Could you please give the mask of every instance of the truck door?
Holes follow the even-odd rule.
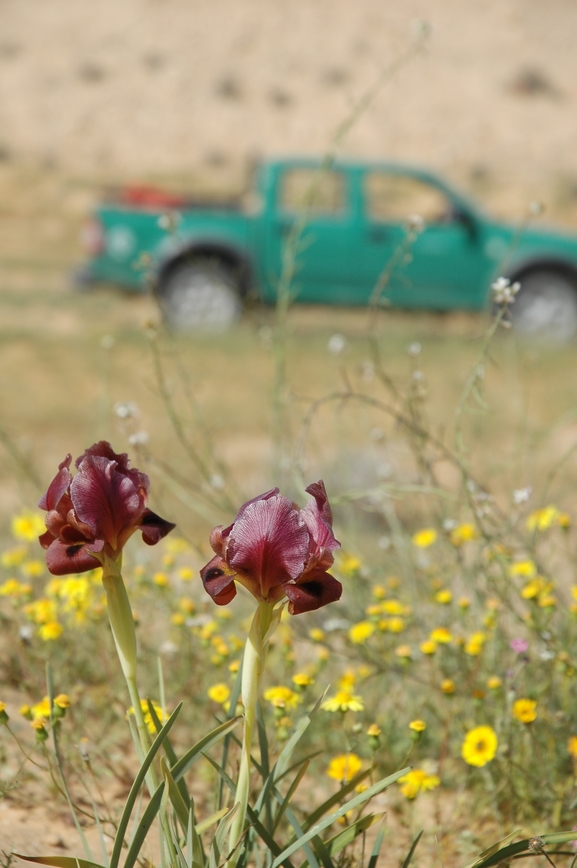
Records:
[[[356,217],[351,178],[345,169],[321,169],[315,166],[287,165],[278,168],[273,186],[268,218],[264,227],[265,269],[264,279],[267,286],[267,298],[275,300],[283,269],[291,268],[290,292],[299,302],[351,304],[351,289],[356,277],[356,265],[353,261],[354,245],[352,227]]]
[[[482,307],[486,294],[486,284],[493,266],[483,250],[482,225],[476,223],[473,215],[463,213],[444,190],[419,176],[378,168],[366,170],[362,181],[363,223],[358,260],[364,282],[375,286],[386,268],[388,277],[381,296],[395,306],[440,309]],[[406,220],[412,215],[419,215],[424,221],[424,227],[402,260],[398,256],[406,231]],[[391,271],[391,257],[399,261]]]

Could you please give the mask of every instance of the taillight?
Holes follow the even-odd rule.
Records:
[[[104,248],[104,232],[101,222],[96,218],[92,217],[87,220],[83,226],[81,232],[81,242],[84,249],[90,256],[96,256],[102,253]]]

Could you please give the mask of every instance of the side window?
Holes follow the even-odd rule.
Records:
[[[312,216],[338,217],[344,214],[346,209],[346,187],[344,175],[341,171],[299,167],[285,170],[281,177],[278,202],[280,209],[286,212],[298,213],[306,210]]]
[[[451,202],[439,189],[416,178],[388,173],[384,171],[367,172],[364,179],[365,210],[368,218],[373,221],[402,223],[411,215],[420,215],[428,224],[446,221],[452,210]]]

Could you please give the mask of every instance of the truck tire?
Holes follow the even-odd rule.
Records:
[[[225,330],[240,318],[242,306],[238,285],[231,270],[219,260],[207,259],[189,259],[175,266],[162,280],[157,291],[157,297],[164,321],[168,328],[175,331],[207,330],[213,332]]]
[[[519,278],[521,288],[511,308],[512,320],[514,328],[525,335],[538,337],[557,343],[565,343],[571,340],[577,332],[577,282],[565,274],[554,270],[542,269],[529,272]]]

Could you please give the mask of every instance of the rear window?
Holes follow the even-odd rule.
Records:
[[[345,178],[342,172],[334,170],[323,170],[312,168],[294,168],[284,171],[281,180],[279,194],[279,204],[281,209],[288,212],[297,213],[305,211],[312,216],[321,216],[334,217],[344,214],[346,206],[346,195]]]
[[[367,172],[364,181],[364,190],[367,215],[371,220],[383,222],[402,222],[412,215],[420,215],[426,223],[434,223],[446,219],[452,210],[450,201],[439,189],[416,178],[379,171]]]

